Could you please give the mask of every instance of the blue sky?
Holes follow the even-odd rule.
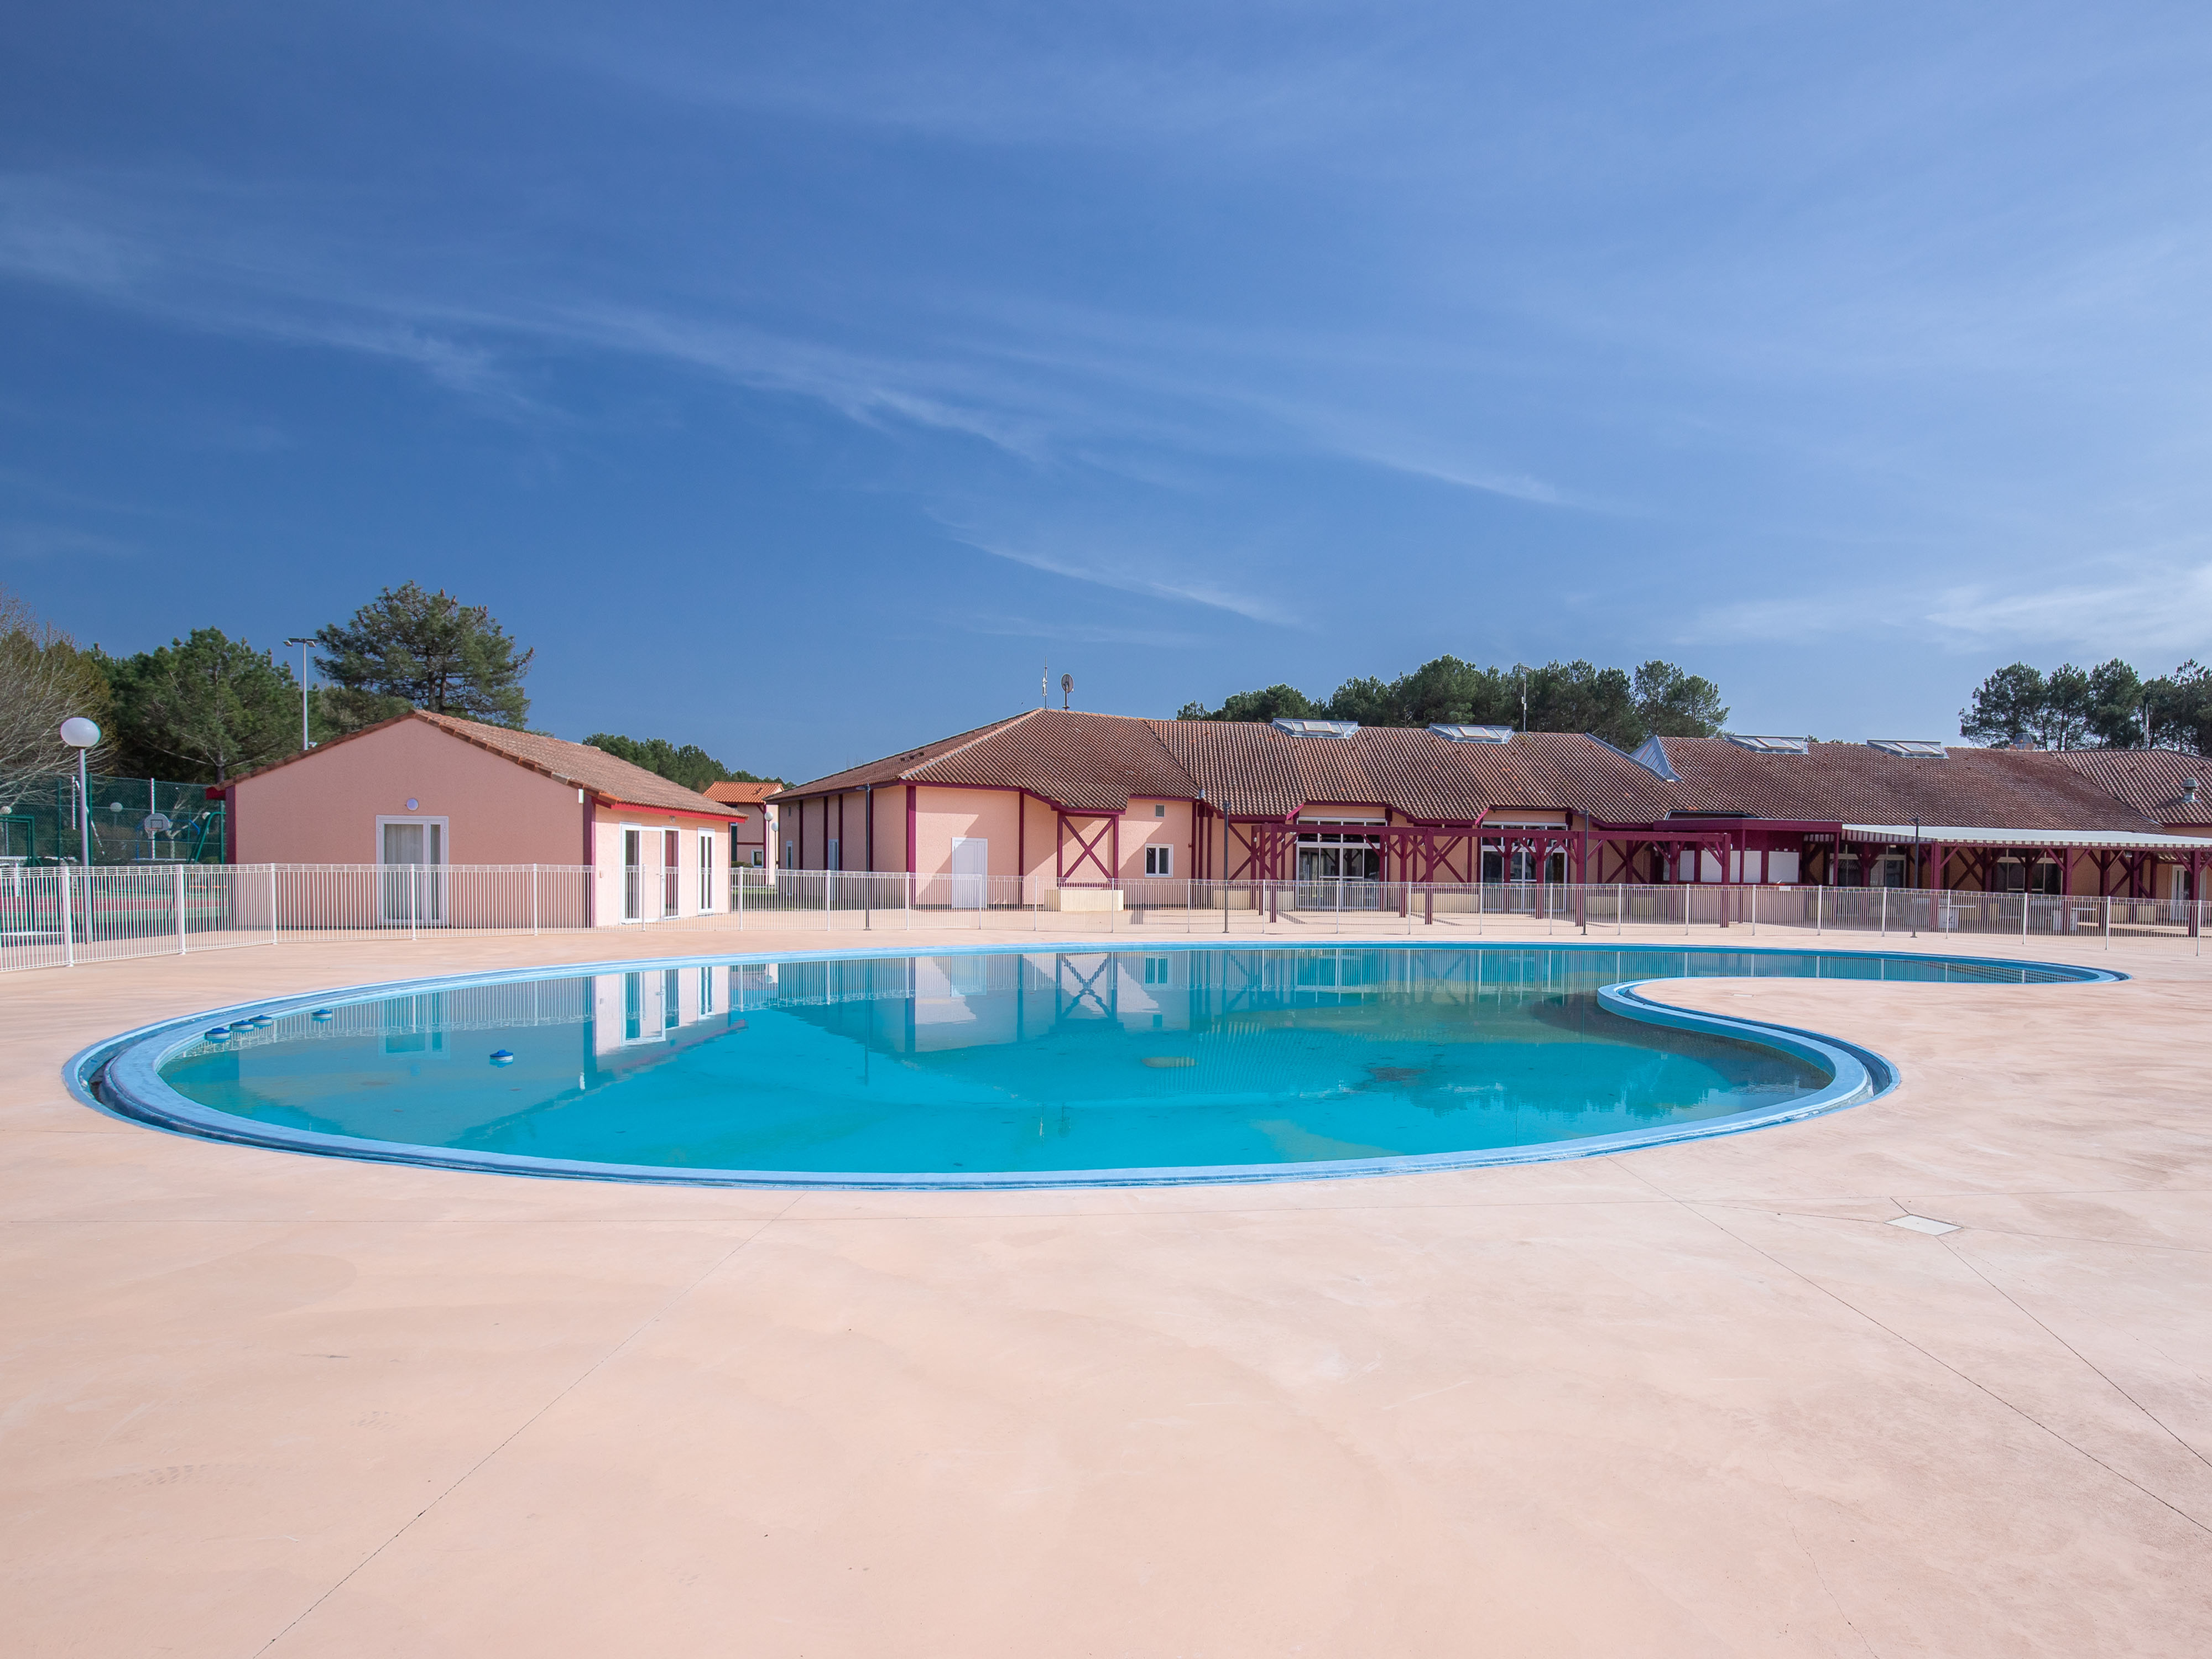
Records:
[[[696,741],[735,765],[807,775],[1033,704],[1043,663],[1076,675],[1078,707],[1147,714],[1283,678],[1315,692],[1449,652],[1481,661],[1671,659],[1720,681],[1739,730],[1947,736],[1972,684],[2001,662],[2125,656],[2149,672],[2212,649],[2212,13],[2188,5],[990,6],[111,5],[77,0],[16,15],[0,66],[0,579],[85,640],[132,651],[209,623],[265,643],[342,617],[383,585],[412,578],[488,605],[537,653],[533,724]]]

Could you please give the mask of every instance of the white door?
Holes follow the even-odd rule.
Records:
[[[425,925],[442,922],[442,884],[435,868],[443,863],[443,822],[386,821],[380,824],[380,862],[386,867],[381,881],[381,920],[388,925]]]
[[[988,902],[988,845],[987,838],[955,838],[951,841],[951,870],[953,908],[985,908]]]

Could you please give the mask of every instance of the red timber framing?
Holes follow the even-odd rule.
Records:
[[[1072,814],[1064,810],[1057,810],[1055,878],[1060,884],[1074,886],[1112,886],[1117,884],[1119,866],[1118,830],[1121,814]],[[1086,870],[1096,871],[1096,879],[1085,879]]]
[[[1712,855],[1720,870],[1717,884],[1749,884],[1730,878],[1737,854],[1797,852],[1802,872],[1816,854],[1832,853],[1841,830],[1838,823],[1748,818],[1726,820],[1668,818],[1637,825],[1590,820],[1585,831],[1592,845],[1587,879],[1593,884],[1659,882],[1680,884],[1680,854],[1692,851]],[[1704,858],[1696,860],[1696,884],[1706,883]],[[1659,860],[1656,870],[1639,862],[1654,855]]]
[[[1525,836],[1505,830],[1486,837],[1482,833],[1483,820],[1435,823],[1346,821],[1302,822],[1296,814],[1275,818],[1209,813],[1222,823],[1223,866],[1220,879],[1229,883],[1291,880],[1294,877],[1296,848],[1300,833],[1367,835],[1381,845],[1383,880],[1393,883],[1471,884],[1480,879],[1480,852],[1486,841],[1506,839],[1517,845]],[[1569,832],[1562,826],[1527,834],[1547,836],[1563,848]]]

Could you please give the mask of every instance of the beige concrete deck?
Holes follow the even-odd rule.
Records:
[[[1720,1140],[1527,1169],[1291,1185],[1028,1194],[801,1195],[564,1183],[360,1165],[192,1142],[103,1118],[68,1099],[57,1072],[75,1048],[125,1025],[229,1000],[453,968],[736,945],[734,937],[659,935],[317,945],[15,975],[0,983],[0,1648],[18,1656],[1022,1656],[2205,1655],[2212,1645],[2212,971],[2174,947],[2070,953],[2142,975],[2116,987],[1963,988],[1705,981],[1680,1000],[1849,1034],[1899,1061],[1905,1086],[1873,1107]],[[1883,1224],[1909,1210],[1962,1224],[1940,1239]]]

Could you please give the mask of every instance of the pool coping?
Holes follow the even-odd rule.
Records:
[[[116,1119],[197,1139],[354,1161],[544,1178],[690,1187],[879,1191],[990,1190],[1228,1184],[1356,1178],[1562,1161],[1742,1133],[1828,1114],[1881,1097],[1899,1085],[1899,1069],[1873,1049],[1830,1035],[1755,1019],[1676,1008],[1651,1000],[1647,988],[1681,977],[1650,977],[1598,987],[1597,996],[1607,1011],[1639,1022],[1748,1041],[1808,1060],[1832,1073],[1830,1086],[1782,1105],[1644,1130],[1507,1147],[1310,1163],[1038,1171],[875,1172],[682,1170],[667,1166],[589,1163],[368,1140],[264,1124],[194,1103],[161,1079],[160,1067],[213,1022],[471,986],[696,967],[981,954],[1156,954],[1225,948],[1211,939],[1100,944],[1096,939],[704,954],[499,969],[359,985],[233,1004],[132,1029],[80,1050],[64,1066],[64,1085],[79,1102]],[[1577,941],[1480,940],[1443,945],[1333,937],[1328,945],[1297,940],[1240,942],[1226,948],[1283,951],[1358,949],[1611,952],[1663,951],[1668,955],[1814,955],[2014,969],[2026,966],[2073,975],[2060,984],[2121,983],[2129,975],[2075,964],[1917,952],[1706,945],[1657,947]]]

